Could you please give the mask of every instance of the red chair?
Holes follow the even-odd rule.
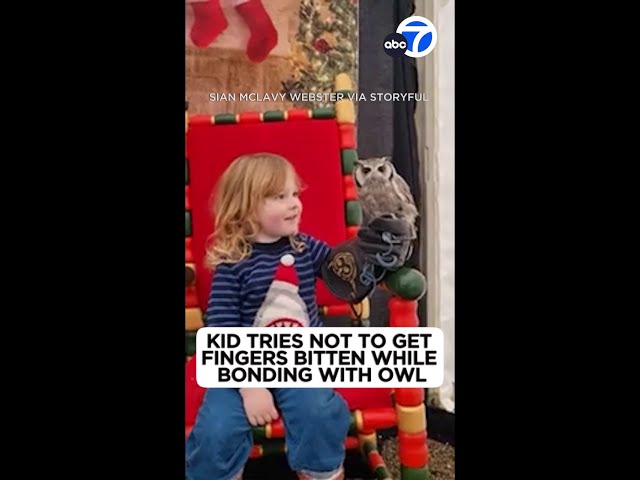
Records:
[[[193,424],[205,390],[196,383],[194,354],[196,331],[205,325],[203,318],[211,282],[211,273],[203,265],[206,239],[214,229],[210,212],[212,190],[218,178],[233,159],[242,154],[264,151],[280,154],[291,161],[308,187],[300,196],[305,207],[300,229],[334,246],[357,235],[362,216],[351,174],[356,153],[354,104],[346,98],[336,102],[335,108],[311,109],[214,115],[186,115],[185,213],[186,245],[186,342],[185,427],[187,436]],[[352,413],[352,425],[345,442],[347,449],[359,449],[365,455],[372,470],[381,479],[391,478],[377,445],[377,430],[397,427],[402,480],[430,479],[428,465],[429,457],[426,439],[426,416],[423,389],[355,389],[336,389],[346,401]],[[426,290],[424,276],[415,270],[405,267],[389,277],[380,286],[390,291],[392,295],[389,301],[389,327],[418,326],[417,302]],[[369,326],[369,299],[354,307],[333,296],[319,279],[317,287],[318,304],[323,315],[351,316],[353,326]],[[284,428],[281,418],[267,426],[254,428],[254,446],[250,458],[271,454],[284,454]],[[336,78],[336,92],[347,92],[351,90],[350,78],[342,74]]]

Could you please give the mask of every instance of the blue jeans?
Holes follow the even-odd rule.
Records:
[[[293,470],[317,473],[334,471],[342,465],[345,455],[344,442],[348,433],[350,421],[350,412],[345,400],[331,389],[270,389],[276,406],[281,414],[285,425],[288,464]],[[253,444],[252,428],[246,416],[241,397],[237,389],[208,389],[205,395],[193,428],[186,442],[186,480],[230,480],[244,467]]]

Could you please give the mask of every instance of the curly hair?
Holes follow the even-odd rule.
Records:
[[[258,208],[265,199],[278,193],[284,188],[288,173],[292,174],[300,188],[301,182],[292,164],[282,156],[269,153],[257,153],[238,157],[230,164],[221,177],[216,187],[213,208],[214,230],[208,241],[205,261],[207,266],[212,269],[221,263],[236,263],[248,257],[251,253],[251,243],[260,231],[257,215]],[[304,243],[296,236],[291,236],[290,243],[298,251],[304,250]]]

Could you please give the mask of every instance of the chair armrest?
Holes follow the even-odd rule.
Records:
[[[391,272],[385,276],[380,284],[380,286],[391,292],[394,295],[407,300],[419,300],[427,293],[427,281],[425,276],[418,270],[410,267],[405,266],[394,272]]]

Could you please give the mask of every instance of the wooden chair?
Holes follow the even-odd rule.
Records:
[[[204,318],[212,274],[203,266],[205,242],[213,227],[210,211],[210,196],[215,183],[229,163],[239,155],[254,152],[267,151],[282,155],[292,162],[308,186],[301,196],[304,206],[301,230],[334,245],[354,237],[362,220],[362,216],[351,174],[354,162],[357,158],[354,105],[345,97],[330,108],[209,115],[186,115],[185,211],[186,337],[185,434],[190,432],[205,390],[197,385],[194,360],[196,331],[207,323]],[[352,413],[351,429],[345,441],[346,449],[360,449],[377,479],[392,479],[378,450],[377,430],[397,427],[402,480],[430,479],[424,395],[423,389],[336,389],[346,401]],[[406,266],[385,279],[379,286],[390,291],[388,327],[418,327],[417,302],[426,292],[426,281],[421,273]],[[319,279],[317,287],[317,297],[321,315],[351,317],[352,326],[369,326],[370,306],[368,298],[353,307],[333,296]],[[285,453],[284,427],[281,418],[267,426],[254,428],[254,447],[249,458]],[[335,80],[335,92],[352,92],[351,82],[348,76],[341,74]]]

